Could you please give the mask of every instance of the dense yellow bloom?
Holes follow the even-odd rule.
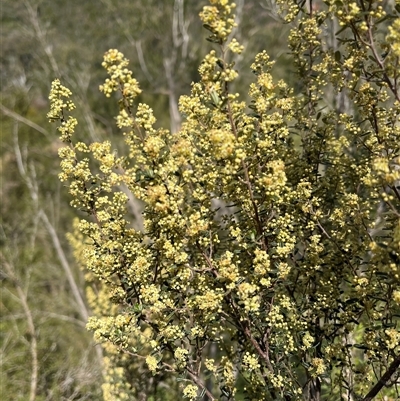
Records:
[[[239,74],[230,58],[243,49],[233,36],[235,4],[227,0],[211,0],[200,15],[215,48],[207,54],[199,68],[200,81],[192,84],[191,93],[179,99],[179,109],[186,118],[177,133],[155,127],[156,119],[150,106],[135,101],[141,91],[123,54],[114,48],[105,54],[103,65],[109,75],[100,90],[108,97],[118,91],[120,109],[115,121],[123,133],[127,149],[118,154],[110,140],[88,144],[75,140],[76,119],[68,114],[74,109],[70,91],[57,80],[52,84],[49,120],[60,121],[59,131],[66,146],[59,150],[62,181],[68,182],[72,206],[89,214],[76,225],[77,232],[69,238],[78,260],[88,271],[88,300],[95,313],[87,325],[107,353],[108,362],[103,390],[105,399],[136,399],[132,388],[124,380],[124,370],[137,369],[167,378],[178,375],[190,382],[180,389],[183,397],[193,400],[206,389],[202,370],[206,370],[220,386],[215,396],[261,400],[289,399],[299,401],[307,394],[299,386],[307,376],[307,384],[322,397],[342,397],[342,389],[355,382],[351,397],[362,399],[376,372],[383,372],[400,350],[398,324],[400,301],[399,283],[400,237],[400,102],[398,66],[400,56],[399,19],[384,19],[385,11],[377,0],[366,9],[359,1],[345,1],[341,6],[330,0],[309,10],[285,0],[277,1],[282,17],[292,24],[288,40],[297,81],[295,88],[273,76],[273,63],[265,50],[259,53],[250,67],[255,76],[249,87],[249,108],[231,86]],[[376,26],[385,31],[386,43],[377,41]],[[129,213],[137,206],[140,231]],[[338,24],[347,29],[329,33]]]
[[[312,365],[314,369],[314,374],[318,376],[319,375],[323,374],[325,372],[326,368],[324,361],[320,358],[313,358],[311,362]]]
[[[155,357],[150,355],[146,357],[146,363],[149,369],[152,373],[154,373],[156,372],[158,363]]]
[[[243,358],[243,363],[247,369],[251,371],[260,368],[260,363],[259,365],[258,360],[255,354],[251,355],[250,354],[249,352],[246,352]]]
[[[198,388],[194,385],[188,384],[183,391],[183,393],[184,397],[190,399],[188,400],[192,400],[196,399],[198,390]]]

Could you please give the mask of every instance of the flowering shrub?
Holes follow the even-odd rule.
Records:
[[[60,150],[62,172],[59,179],[68,182],[73,206],[90,215],[77,224],[80,233],[70,237],[79,260],[88,270],[88,282],[96,282],[96,292],[89,286],[88,299],[94,312],[87,325],[107,351],[104,399],[110,400],[139,398],[133,371],[147,372],[149,387],[157,379],[187,398],[272,400],[371,399],[379,392],[393,398],[399,397],[398,379],[393,375],[400,363],[399,329],[400,297],[400,116],[399,67],[400,27],[397,10],[384,10],[383,2],[371,0],[313,3],[278,1],[281,16],[292,27],[288,40],[299,83],[295,90],[271,75],[272,64],[266,51],[257,55],[251,67],[255,77],[249,89],[249,106],[229,89],[238,75],[231,58],[243,48],[232,36],[235,5],[227,0],[211,0],[200,15],[215,47],[199,67],[200,81],[192,85],[191,94],[180,98],[180,110],[185,119],[179,133],[154,128],[156,120],[150,107],[135,101],[141,91],[122,53],[114,49],[105,53],[103,65],[110,76],[99,89],[108,97],[118,91],[120,110],[116,120],[125,137],[126,153],[118,155],[109,141],[88,144],[74,141],[75,119],[68,114],[74,108],[69,90],[57,80],[52,85],[50,119],[62,121],[59,130],[66,146]],[[142,215],[144,231],[135,230],[126,205],[128,200],[124,187],[145,206]],[[170,378],[179,378],[176,387]]]

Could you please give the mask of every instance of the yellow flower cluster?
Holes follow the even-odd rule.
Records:
[[[238,291],[240,299],[244,306],[245,312],[257,312],[260,307],[260,301],[259,297],[256,293],[259,288],[255,285],[245,282],[238,285]]]
[[[118,367],[114,366],[110,358],[106,357],[104,360],[104,369],[107,373],[107,380],[101,385],[103,396],[104,401],[129,401],[131,394],[131,387],[129,383],[124,380],[124,371],[123,367]]]
[[[304,349],[308,349],[312,347],[314,342],[314,338],[312,337],[308,331],[304,334],[304,335],[302,340],[304,348]]]
[[[235,26],[234,17],[232,14],[233,9],[237,6],[232,1],[230,4],[229,0],[210,0],[210,6],[205,6],[200,14],[200,18],[205,26],[211,33],[210,40],[219,43],[224,43],[231,32],[233,27]]]
[[[205,365],[207,369],[211,372],[215,373],[217,368],[215,365],[215,360],[213,359],[206,359],[205,361]]]
[[[231,251],[227,251],[221,258],[218,262],[218,271],[221,277],[228,281],[227,288],[230,289],[234,289],[239,278],[239,270],[237,264],[233,261],[234,256]]]
[[[317,376],[319,376],[323,374],[325,372],[326,368],[324,361],[320,358],[313,358],[311,362],[311,364],[313,368],[313,374]]]
[[[126,68],[128,66],[129,62],[123,55],[122,53],[115,49],[110,49],[105,55],[102,65],[110,76],[110,78],[107,78],[104,84],[100,86],[100,90],[108,97],[110,97],[112,93],[118,90],[121,90],[125,100],[131,105],[136,96],[141,93],[137,80],[132,77],[132,72]]]
[[[49,96],[50,106],[50,110],[47,116],[50,121],[57,121],[63,118],[63,110],[71,111],[76,108],[75,104],[69,99],[72,93],[69,89],[62,85],[59,79],[55,79],[52,84]]]
[[[184,398],[188,398],[191,401],[195,400],[197,398],[198,388],[197,386],[190,384],[184,388],[183,393]]]
[[[61,84],[59,79],[57,79],[52,82],[52,84],[49,96],[50,106],[50,110],[47,116],[50,121],[56,121],[60,120],[62,124],[58,127],[58,131],[62,134],[60,139],[64,142],[69,143],[72,135],[78,122],[74,117],[69,116],[67,117],[63,111],[71,111],[76,108],[75,104],[69,99],[72,94],[70,90]]]
[[[177,348],[174,353],[174,356],[177,362],[178,367],[182,368],[183,367],[186,365],[186,361],[189,353],[189,351],[183,348]]]
[[[148,367],[149,370],[154,374],[156,373],[157,369],[158,362],[156,358],[154,356],[150,355],[149,354],[146,358],[146,363]]]
[[[244,367],[250,371],[252,371],[260,368],[260,363],[259,365],[258,359],[255,354],[252,354],[252,355],[248,352],[246,352],[243,358],[243,363]]]

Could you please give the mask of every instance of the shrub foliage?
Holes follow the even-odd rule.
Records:
[[[266,50],[257,55],[251,66],[255,78],[248,91],[249,101],[244,101],[229,89],[238,76],[233,59],[244,49],[233,36],[235,5],[227,0],[211,0],[200,15],[213,47],[199,67],[200,80],[192,85],[191,95],[181,97],[179,104],[184,121],[178,133],[155,127],[156,120],[150,107],[135,100],[141,91],[122,53],[114,49],[105,53],[103,65],[109,76],[99,89],[108,97],[118,92],[120,110],[115,122],[125,136],[126,152],[116,152],[109,140],[87,144],[74,139],[76,125],[70,91],[57,80],[52,83],[50,120],[61,122],[58,129],[66,146],[60,149],[62,181],[68,182],[73,206],[90,216],[77,222],[77,232],[70,236],[78,260],[88,270],[88,299],[95,313],[88,323],[97,341],[104,343],[105,356],[104,400],[162,399],[207,397],[211,400],[319,400],[323,399],[370,400],[379,393],[393,399],[399,396],[397,369],[400,363],[399,329],[400,297],[400,95],[399,86],[400,30],[399,7],[376,0],[277,1],[281,21],[291,26],[288,42],[298,85],[294,88],[273,79],[273,64]]]

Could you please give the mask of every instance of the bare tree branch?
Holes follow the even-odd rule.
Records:
[[[50,135],[48,131],[28,119],[9,109],[5,106],[1,104],[0,105],[0,109],[3,114],[13,119],[31,127],[32,128],[46,136],[49,139]]]
[[[52,70],[56,77],[60,77],[60,71],[56,61],[52,52],[52,47],[47,41],[46,35],[41,26],[39,20],[38,14],[32,5],[29,0],[24,0],[24,4],[27,10],[30,22],[35,32],[37,38],[42,48],[49,60]]]

